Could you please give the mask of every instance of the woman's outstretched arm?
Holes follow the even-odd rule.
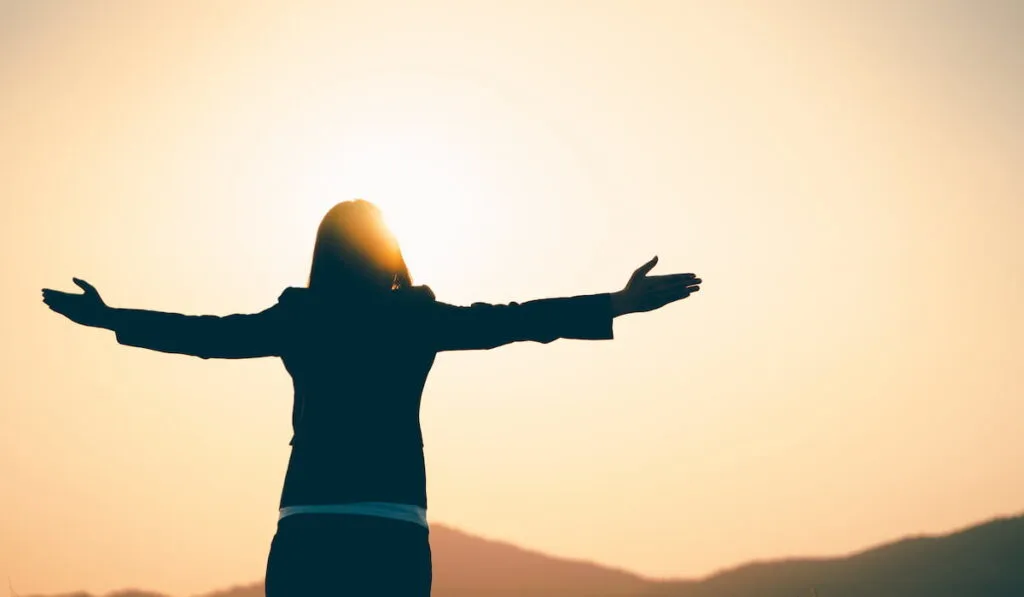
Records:
[[[476,303],[466,308],[439,302],[432,305],[428,320],[429,332],[437,351],[488,349],[519,341],[551,342],[559,338],[599,340],[613,338],[612,322],[614,317],[630,313],[649,311],[686,297],[699,289],[700,279],[693,274],[679,274],[663,276],[646,276],[657,263],[656,257],[635,271],[624,288],[618,292],[536,300],[523,303],[494,304]]]
[[[94,287],[83,280],[75,278],[74,283],[84,290],[83,295],[43,289],[44,302],[53,310],[80,324],[113,330],[119,343],[164,352],[190,355],[202,358],[250,358],[279,355],[283,322],[279,303],[259,313],[222,316],[204,315],[188,315],[147,310],[113,308],[106,305]]]
[[[606,293],[571,297],[541,299],[521,303],[513,302],[505,304],[474,303],[470,306],[457,306],[439,302],[432,304],[429,319],[429,335],[437,351],[490,349],[514,342],[525,341],[549,343],[559,338],[600,340],[613,338],[612,320],[613,316],[611,295]]]

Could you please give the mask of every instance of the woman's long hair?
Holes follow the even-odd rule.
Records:
[[[309,288],[321,291],[340,294],[398,290],[411,287],[412,281],[397,240],[385,224],[381,212],[373,203],[360,199],[339,203],[329,210],[322,220],[317,233],[308,284]]]

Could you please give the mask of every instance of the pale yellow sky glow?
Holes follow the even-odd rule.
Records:
[[[72,275],[92,281],[110,305],[212,314],[259,311],[287,286],[304,284],[318,220],[337,201],[360,197],[379,203],[400,239],[415,277],[447,302],[505,301],[617,290],[636,266],[657,253],[664,271],[696,272],[705,280],[700,293],[660,312],[617,319],[615,342],[562,342],[438,356],[422,404],[431,520],[539,550],[661,577],[697,576],[753,559],[846,553],[906,534],[946,531],[1024,507],[1024,76],[1024,4],[1016,2],[384,2],[0,2],[0,338],[0,574],[21,594],[141,587],[183,596],[262,578],[288,451],[291,382],[277,360],[209,361],[118,346],[110,332],[77,327],[44,308],[39,288],[72,289]]]

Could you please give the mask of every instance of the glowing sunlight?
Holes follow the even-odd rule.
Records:
[[[402,134],[347,134],[349,143],[344,148],[317,148],[317,160],[308,160],[306,155],[294,165],[306,171],[301,175],[303,205],[297,207],[297,216],[313,226],[325,210],[338,201],[359,198],[369,200],[381,207],[387,224],[398,238],[415,281],[455,279],[463,268],[474,265],[473,256],[479,253],[483,230],[491,221],[486,202],[474,201],[479,178],[466,154],[446,143],[443,135],[417,134],[413,131]],[[302,236],[297,242],[309,242],[310,230],[297,229]]]

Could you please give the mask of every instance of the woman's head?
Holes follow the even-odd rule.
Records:
[[[315,244],[309,280],[309,288],[333,292],[356,292],[368,290],[391,290],[411,287],[411,277],[396,239],[384,222],[380,210],[368,201],[358,199],[337,204],[325,215],[319,227]]]

